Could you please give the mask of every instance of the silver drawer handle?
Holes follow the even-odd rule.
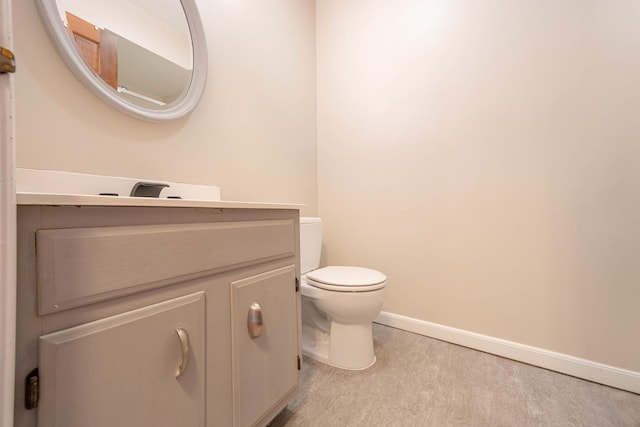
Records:
[[[257,338],[261,336],[263,327],[263,319],[261,306],[256,302],[251,304],[248,314],[248,325],[249,335],[253,338]]]
[[[188,333],[185,329],[181,328],[176,328],[175,332],[177,333],[178,338],[180,342],[182,355],[181,363],[176,372],[175,377],[178,378],[184,373],[188,366],[190,355],[190,341]]]

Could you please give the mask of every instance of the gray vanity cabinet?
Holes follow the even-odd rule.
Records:
[[[294,397],[300,383],[300,309],[298,245],[299,238],[298,211],[293,209],[245,209],[140,207],[18,206],[18,314],[15,427],[156,426],[264,426]],[[38,368],[39,397],[33,410],[24,406],[34,391],[27,378]]]

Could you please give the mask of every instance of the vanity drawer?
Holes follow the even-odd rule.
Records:
[[[141,291],[171,284],[178,278],[217,271],[223,271],[251,264],[295,255],[295,224],[293,219],[281,220],[105,227],[53,229],[41,229],[36,232],[38,307],[39,315],[52,313]]]

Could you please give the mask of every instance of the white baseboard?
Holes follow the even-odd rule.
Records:
[[[383,311],[374,321],[378,323],[478,350],[544,368],[591,381],[640,394],[640,373],[619,368],[564,354],[513,342],[425,321],[390,313]]]

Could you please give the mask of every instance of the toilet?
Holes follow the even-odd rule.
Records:
[[[372,366],[376,360],[373,347],[372,322],[382,310],[387,279],[383,273],[369,268],[346,266],[331,266],[319,268],[322,242],[322,222],[320,218],[310,217],[300,217],[300,242],[302,310],[302,350],[304,354],[319,361],[341,369],[360,370]]]

